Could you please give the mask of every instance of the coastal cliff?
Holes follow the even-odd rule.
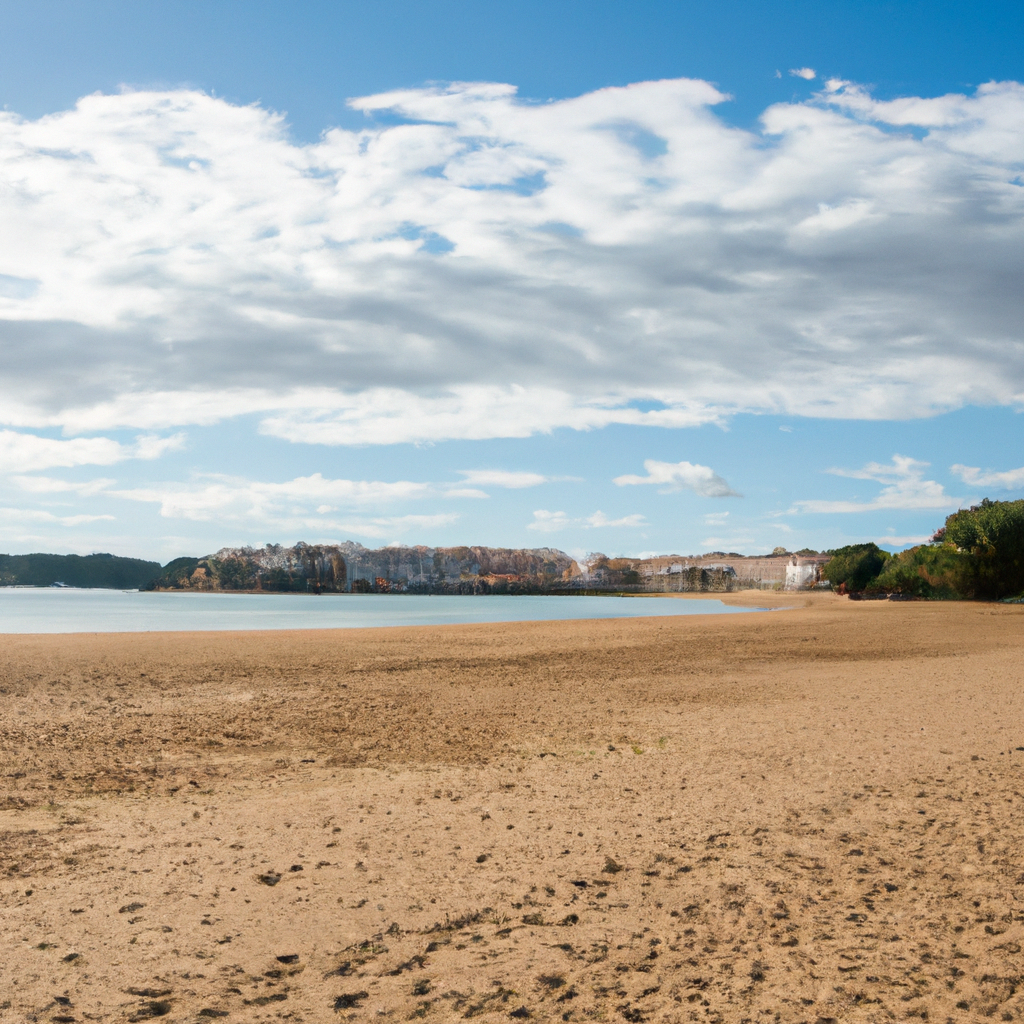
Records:
[[[666,556],[642,559],[590,555],[581,565],[565,552],[551,548],[525,549],[472,546],[449,547],[395,546],[371,549],[350,541],[340,544],[225,548],[201,558],[182,558],[168,564],[146,589],[159,590],[329,593],[506,594],[607,591],[658,592],[722,592],[755,588],[804,588],[817,584],[826,554],[777,552],[760,558],[717,552],[696,556]]]
[[[350,541],[337,545],[310,545],[301,542],[292,547],[271,544],[261,547],[225,548],[203,558],[183,558],[171,563],[146,588],[154,590],[301,592],[324,593],[427,593],[450,594],[496,593],[540,593],[566,586],[581,571],[575,561],[564,552],[552,548],[519,549],[472,546],[444,548],[421,546],[392,546],[372,550]]]

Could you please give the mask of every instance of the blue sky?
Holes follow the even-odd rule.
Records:
[[[1024,130],[1020,4],[866,3],[248,4],[4,3],[0,57],[0,549],[127,553],[163,559],[263,541],[526,545],[625,554],[825,547],[872,538],[894,549],[928,536],[958,504],[1024,493],[1022,305]]]

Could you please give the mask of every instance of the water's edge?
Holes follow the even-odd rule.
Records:
[[[639,600],[625,596],[548,596],[320,595],[316,601],[297,601],[293,598],[315,595],[218,593],[192,594],[185,593],[58,589],[0,588],[0,634],[25,634],[374,628],[408,626],[675,616],[702,614],[739,614],[767,609],[727,606],[717,599],[686,600],[662,599]]]

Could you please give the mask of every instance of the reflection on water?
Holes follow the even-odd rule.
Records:
[[[0,633],[41,633],[353,628],[551,620],[623,618],[651,616],[739,613],[756,610],[727,607],[718,600],[557,596],[494,596],[334,595],[330,596],[160,593],[145,593],[98,590],[0,588]]]

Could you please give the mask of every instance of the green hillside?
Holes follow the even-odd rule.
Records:
[[[33,553],[21,555],[0,554],[0,586],[19,585],[46,586],[59,581],[72,587],[87,588],[130,589],[140,588],[162,572],[158,562],[99,553],[85,556]]]

